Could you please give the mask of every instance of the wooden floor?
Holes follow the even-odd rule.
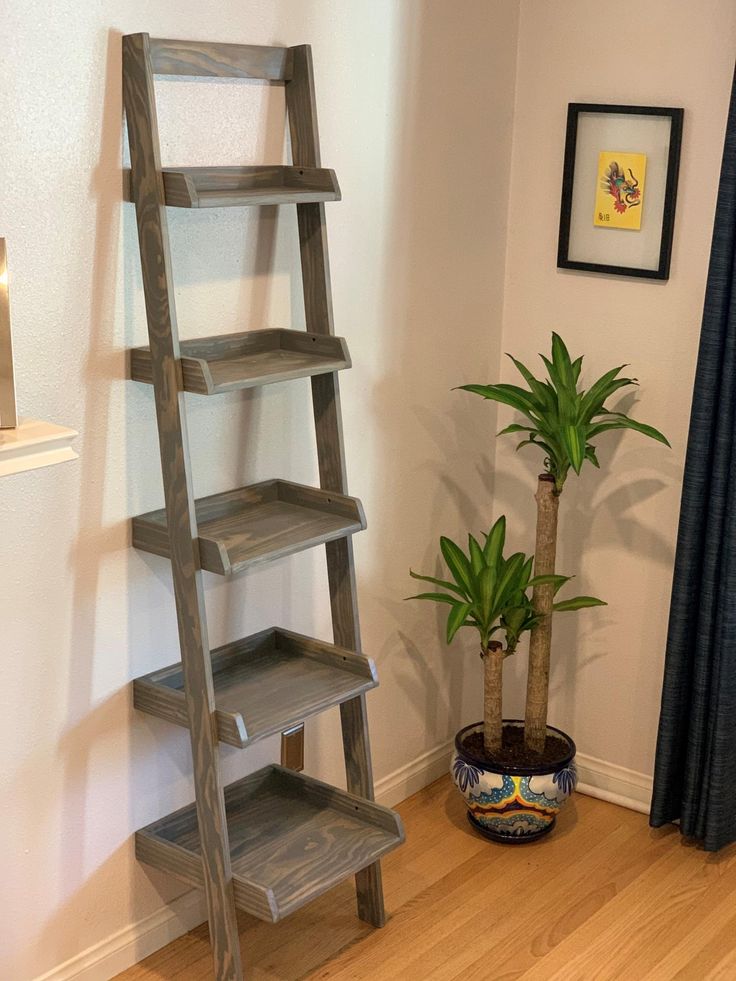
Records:
[[[463,805],[445,777],[399,806],[406,825],[407,843],[383,861],[386,902],[391,919],[383,930],[374,931],[355,918],[352,883],[346,883],[274,927],[243,916],[240,922],[243,957],[247,981],[394,979],[405,981],[657,981],[734,981],[736,977],[736,845],[714,856],[683,842],[674,828],[651,831],[644,815],[577,794],[547,841],[523,846],[497,846],[475,835],[467,824]],[[126,981],[201,981],[212,978],[206,925],[186,935],[118,977]]]

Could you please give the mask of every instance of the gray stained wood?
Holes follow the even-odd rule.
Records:
[[[273,560],[359,531],[367,527],[361,502],[354,498],[280,480],[269,480],[245,488],[213,495],[195,502],[201,569],[220,575],[236,574],[257,563]],[[171,558],[166,508],[132,518],[132,544],[138,549]]]
[[[309,332],[334,335],[330,273],[324,204],[318,203],[300,203],[297,208],[306,327]],[[309,44],[291,48],[291,76],[286,85],[286,98],[293,162],[296,166],[317,168],[321,166],[312,53]],[[311,380],[321,488],[347,494],[347,480],[341,418],[338,374],[315,376]],[[326,543],[326,552],[334,642],[359,652],[361,645],[352,539],[344,538]],[[341,704],[341,723],[348,790],[369,800],[375,797],[365,695],[361,695]],[[359,872],[356,879],[358,917],[379,927],[386,924],[380,865],[376,862]]]
[[[239,207],[334,201],[341,200],[341,193],[334,170],[301,167],[269,165],[265,166],[233,166],[165,168],[163,173],[166,206],[181,208]]]
[[[288,48],[276,47],[151,38],[150,45],[152,68],[155,74],[179,76],[218,77],[232,77],[257,79],[275,82],[284,81],[290,77],[291,67],[291,56]]]
[[[400,818],[393,811],[292,771],[273,764],[225,788],[225,797],[236,902],[239,908],[259,918],[275,922],[326,891],[402,843],[405,836]],[[187,807],[137,832],[136,851],[141,860],[179,876],[191,885],[201,885],[201,848],[194,806]]]
[[[181,361],[184,390],[193,394],[212,395],[341,370],[352,366],[345,339],[285,329],[265,329],[184,341],[180,341]],[[130,377],[134,380],[152,384],[151,351],[147,346],[130,350]]]
[[[141,33],[123,40],[124,97],[131,151],[130,196],[135,201],[150,346],[131,353],[131,375],[154,385],[166,508],[133,519],[133,545],[171,559],[183,663],[136,682],[136,704],[191,729],[196,803],[137,834],[137,857],[205,889],[217,981],[242,979],[234,906],[274,921],[345,877],[355,873],[359,917],[378,926],[385,922],[379,858],[404,838],[396,815],[375,805],[364,692],[375,684],[375,669],[361,655],[351,534],[366,526],[361,504],[347,495],[337,370],[350,364],[344,343],[334,335],[323,201],[341,196],[334,173],[320,167],[311,52],[308,46],[284,49],[153,39]],[[296,202],[307,330],[298,342],[289,331],[211,338],[179,345],[165,208]],[[321,489],[274,480],[194,501],[187,450],[184,391],[210,394],[298,376],[311,376]],[[153,83],[153,73],[245,77],[285,83],[292,148],[292,166],[161,169]],[[201,570],[225,574],[321,543],[325,543],[335,646],[272,630],[268,654],[237,642],[209,655]],[[340,701],[348,795],[280,767],[271,767],[223,792],[217,749],[218,737],[241,745],[268,732],[282,730],[282,761],[303,766],[303,718]]]
[[[197,818],[202,849],[201,874],[207,902],[215,971],[218,981],[239,981],[242,977],[233,885],[214,715],[215,705],[200,565],[197,528],[187,450],[186,423],[165,204],[149,38],[145,33],[123,37],[123,94],[130,149],[133,188],[151,356],[165,502],[168,516],[167,549],[171,562],[193,760]]]
[[[214,684],[218,733],[221,741],[242,748],[265,737],[282,731],[328,708],[366,692],[378,684],[376,669],[372,660],[361,654],[279,628],[270,629],[223,646],[212,652],[212,671]],[[134,704],[136,708],[182,726],[188,726],[182,665],[175,664],[151,673],[134,681]]]

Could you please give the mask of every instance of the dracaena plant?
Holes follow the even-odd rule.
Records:
[[[546,739],[551,638],[551,617],[554,607],[554,583],[545,579],[555,571],[559,497],[570,473],[579,474],[586,461],[599,468],[595,440],[608,431],[630,429],[670,446],[666,437],[656,429],[606,405],[607,401],[618,391],[638,384],[638,379],[620,376],[626,365],[610,369],[586,389],[580,383],[584,357],[571,358],[562,339],[553,332],[551,358],[541,355],[547,377],[537,377],[520,361],[509,355],[526,384],[526,388],[514,384],[464,385],[462,389],[513,408],[525,417],[523,423],[513,422],[496,435],[523,434],[517,449],[527,446],[537,447],[543,454],[545,473],[540,476],[536,493],[537,521],[534,571],[537,581],[533,588],[532,603],[535,620],[531,630],[525,723],[525,741],[528,749],[543,752]]]
[[[441,552],[452,579],[446,580],[409,571],[413,578],[430,583],[443,591],[424,592],[409,598],[426,600],[448,605],[446,638],[449,645],[462,626],[477,630],[480,640],[480,655],[484,664],[484,749],[489,756],[498,756],[502,748],[502,673],[505,658],[515,653],[521,636],[535,626],[539,620],[527,590],[543,584],[550,585],[554,595],[570,578],[562,575],[532,576],[534,558],[518,551],[507,558],[503,555],[507,521],[501,516],[487,534],[483,545],[471,534],[468,539],[468,554],[446,536],[440,539]],[[580,596],[554,603],[554,608],[559,611],[569,611],[604,604],[594,597]],[[498,634],[504,637],[502,641],[492,639]]]

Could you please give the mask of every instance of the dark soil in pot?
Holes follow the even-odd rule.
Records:
[[[551,734],[547,734],[544,752],[540,754],[529,750],[524,744],[524,729],[518,725],[503,725],[502,752],[491,758],[484,751],[482,730],[468,733],[461,739],[461,746],[471,755],[492,765],[500,765],[511,768],[518,766],[523,767],[548,765],[551,772],[570,757],[570,741]]]

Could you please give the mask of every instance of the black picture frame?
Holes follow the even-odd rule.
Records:
[[[557,266],[561,268],[616,275],[664,280],[669,278],[672,250],[684,112],[682,108],[674,108],[586,103],[570,103],[568,107],[559,232]],[[575,170],[579,116],[583,113],[641,115],[669,117],[671,122],[666,174],[665,203],[663,210],[658,269],[582,261],[569,259],[571,210],[575,180]]]

